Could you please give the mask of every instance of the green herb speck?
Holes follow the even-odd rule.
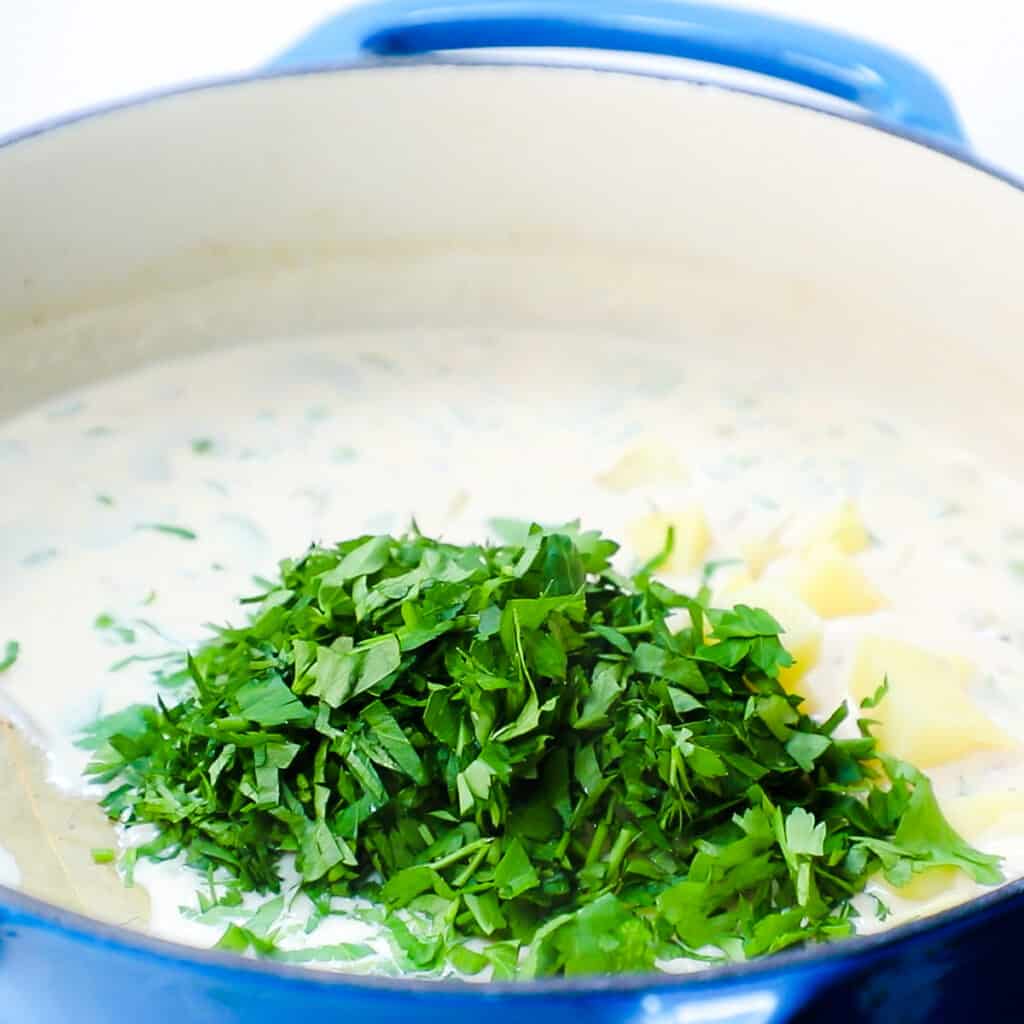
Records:
[[[45,563],[56,557],[58,553],[57,549],[53,547],[48,547],[32,552],[22,559],[22,565],[29,567],[37,566]]]
[[[183,527],[171,524],[157,523],[142,523],[136,527],[140,530],[148,530],[158,532],[186,540],[197,540],[197,535],[193,530]]]
[[[94,628],[109,635],[122,643],[129,644],[134,643],[136,639],[136,632],[134,628],[120,622],[112,614],[104,612],[96,616],[93,623]]]
[[[5,643],[3,656],[0,660],[0,674],[12,668],[18,659],[20,652],[20,645],[18,641],[14,640],[10,640]]]

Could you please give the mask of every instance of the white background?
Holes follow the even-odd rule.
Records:
[[[185,0],[160,3],[144,0],[0,0],[0,135],[64,112],[184,81],[240,71],[261,64],[328,14],[346,5],[344,0]],[[812,20],[867,37],[912,55],[937,75],[954,99],[976,151],[986,159],[1024,176],[1024,4],[1017,0],[974,0],[969,4],[938,0],[748,0],[747,6]]]

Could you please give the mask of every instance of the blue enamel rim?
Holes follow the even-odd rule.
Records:
[[[979,924],[988,914],[1024,911],[1024,878],[935,915],[877,933],[780,953],[753,961],[718,966],[690,975],[655,973],[479,984],[449,979],[401,979],[328,972],[268,961],[249,960],[234,953],[189,947],[99,921],[0,885],[0,925],[16,928],[22,925],[65,933],[79,941],[160,962],[276,978],[305,986],[338,990],[347,988],[485,998],[493,994],[531,996],[672,989],[700,995],[731,981],[773,983],[806,967],[819,966],[843,973],[865,968],[922,935],[947,931],[952,939],[960,929]],[[646,78],[736,93],[842,120],[925,148],[1024,192],[1024,180],[981,158],[959,144],[864,113],[844,111],[743,86],[727,84],[688,74],[600,67],[587,62],[499,61],[469,57],[421,57],[400,59],[362,59],[358,63],[329,61],[301,68],[282,67],[208,79],[152,91],[49,119],[0,137],[0,152],[86,121],[176,97],[287,78],[425,67],[460,69],[485,68],[528,68]]]
[[[947,932],[954,941],[959,927],[974,924],[994,911],[1014,913],[1024,908],[1024,878],[943,912],[870,935],[857,936],[740,963],[726,964],[688,975],[674,975],[662,972],[503,982],[476,983],[450,979],[398,978],[329,972],[263,960],[253,960],[222,950],[190,947],[89,918],[0,885],[0,925],[9,928],[24,924],[69,935],[79,941],[166,963],[243,972],[258,976],[269,976],[316,987],[370,989],[401,993],[437,993],[454,996],[574,994],[664,989],[693,991],[694,995],[732,981],[774,983],[804,967],[829,966],[844,974],[869,967],[874,960],[884,957],[923,934]],[[822,978],[826,988],[830,978]]]

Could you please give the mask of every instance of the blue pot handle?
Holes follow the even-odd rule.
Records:
[[[368,56],[399,57],[425,54],[432,51],[496,47],[563,47],[624,51],[680,57],[756,72],[801,85],[858,105],[885,125],[923,135],[962,151],[968,145],[952,104],[939,83],[924,69],[902,55],[859,38],[791,20],[743,10],[672,0],[382,0],[351,9],[323,22],[272,62],[271,70],[290,70],[357,61]]]

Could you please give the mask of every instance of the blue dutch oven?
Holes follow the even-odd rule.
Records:
[[[0,143],[0,414],[145,360],[260,334],[415,323],[488,326],[496,321],[651,332],[684,322],[726,345],[775,344],[800,385],[871,390],[919,415],[962,416],[964,440],[1010,465],[1024,449],[1016,390],[1021,371],[1023,200],[1015,185],[972,158],[949,99],[925,71],[895,53],[835,33],[752,13],[663,0],[451,0],[435,3],[404,0],[354,9],[324,23],[265,70],[239,79],[202,84],[41,127]],[[1024,887],[1016,882],[968,905],[892,931],[688,976],[599,977],[487,985],[345,977],[186,948],[106,925],[0,886],[0,1021],[4,1024],[247,1024],[438,1021],[454,1024],[582,1020],[626,1024],[1002,1021],[1019,1019],[1016,939],[1024,922]],[[769,76],[805,89],[799,101],[700,83],[665,58],[685,58]],[[659,62],[611,68],[594,50],[656,55]],[[591,51],[573,63],[535,52],[543,47]],[[280,282],[306,280],[300,302]],[[827,112],[805,97],[814,91],[832,98]],[[518,61],[508,48],[532,48]]]

